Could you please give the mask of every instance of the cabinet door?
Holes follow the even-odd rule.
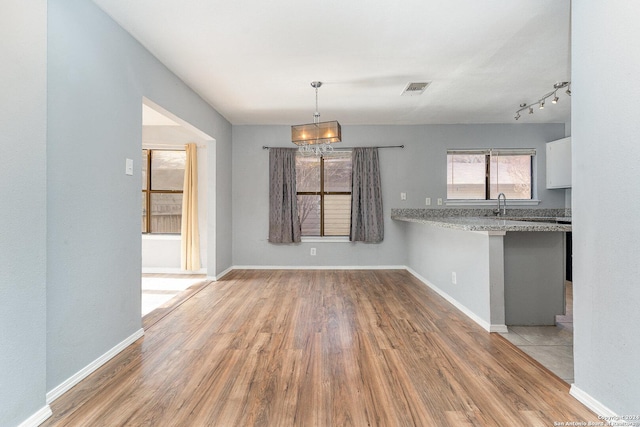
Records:
[[[559,140],[550,142],[546,144],[546,186],[548,189],[567,188],[571,188],[571,137]]]

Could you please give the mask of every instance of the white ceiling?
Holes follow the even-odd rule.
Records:
[[[570,99],[562,90],[559,103],[525,115],[517,122],[512,118],[520,103],[532,103],[553,89],[553,83],[570,80],[570,0],[368,0],[329,0],[312,2],[308,0],[93,0],[106,12],[233,124],[290,124],[311,122],[315,106],[314,91],[309,82],[316,80],[325,82],[318,94],[321,120],[338,120],[343,124],[521,123],[566,122],[570,120]],[[411,81],[432,81],[422,96],[399,96],[405,86]]]

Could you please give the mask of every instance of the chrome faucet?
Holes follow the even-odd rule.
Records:
[[[497,206],[497,210],[494,211],[497,216],[505,216],[506,214],[506,195],[502,192],[498,194],[497,201],[498,205]],[[500,208],[501,204],[500,202],[502,196],[503,202],[502,212]]]

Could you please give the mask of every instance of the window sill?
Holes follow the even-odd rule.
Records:
[[[304,236],[300,238],[302,243],[349,243],[350,241],[348,236],[333,236],[329,237],[309,236]]]
[[[497,206],[497,200],[446,200],[444,205],[451,206]],[[515,206],[535,206],[540,204],[541,200],[525,200],[507,199],[506,204],[507,208]]]
[[[142,239],[145,240],[180,240],[181,238],[181,234],[142,234]]]

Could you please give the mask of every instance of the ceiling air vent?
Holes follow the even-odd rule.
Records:
[[[404,90],[402,91],[401,96],[410,96],[421,95],[426,89],[431,82],[412,82],[408,83]]]

